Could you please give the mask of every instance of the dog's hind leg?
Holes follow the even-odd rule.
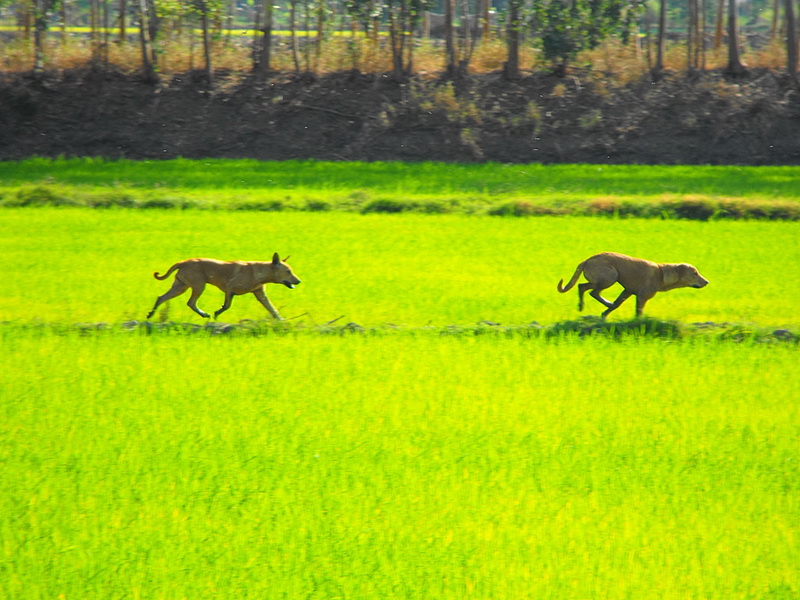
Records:
[[[189,286],[176,278],[173,283],[171,289],[164,294],[158,297],[152,309],[145,318],[150,319],[158,307],[163,303],[184,293],[189,287]]]
[[[583,283],[578,286],[579,303],[578,306],[578,310],[582,311],[584,307],[584,293],[588,290],[593,289],[594,284],[590,283]]]
[[[205,283],[203,283],[192,287],[192,293],[190,298],[187,304],[190,308],[202,317],[207,318],[211,316],[198,308],[196,303],[198,299],[203,292],[205,287]]]
[[[600,289],[594,289],[590,294],[592,297],[605,306],[610,309],[614,304],[600,295],[600,293],[604,287]]]
[[[223,306],[214,313],[214,317],[215,319],[223,312],[228,310],[231,306],[232,300],[234,294],[230,292],[225,292],[225,297],[224,301]]]
[[[608,306],[607,310],[602,313],[602,318],[604,318],[611,312],[616,309],[626,300],[633,294],[629,290],[623,289],[621,293],[613,303],[608,303],[607,306]],[[638,296],[637,298],[637,305],[638,303]],[[638,317],[638,311],[637,314]]]
[[[612,306],[611,302],[601,296],[600,292],[607,287],[593,282],[589,282],[578,285],[579,293],[579,311],[582,311],[584,307],[584,292],[591,290],[589,295],[608,308]]]

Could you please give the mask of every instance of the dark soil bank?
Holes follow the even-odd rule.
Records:
[[[477,75],[456,83],[414,80],[400,83],[384,76],[345,73],[318,78],[280,76],[264,81],[220,75],[211,91],[203,81],[186,74],[154,86],[131,74],[74,70],[37,78],[25,73],[0,79],[0,160],[15,160],[33,156],[84,156],[139,159],[226,157],[271,160],[295,159],[441,161],[530,163],[580,162],[587,163],[800,165],[800,92],[783,74],[753,70],[745,78],[727,79],[717,72],[700,75],[670,74],[656,83],[647,78],[623,87],[610,87],[584,73],[560,78],[539,73],[511,83],[497,74]]]

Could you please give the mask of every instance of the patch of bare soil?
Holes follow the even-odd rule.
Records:
[[[76,70],[36,77],[31,74],[7,75],[0,81],[0,160],[15,160],[33,156],[84,156],[139,159],[212,158],[375,160],[541,163],[574,162],[620,164],[800,164],[800,92],[784,75],[768,71],[751,71],[745,78],[729,79],[715,72],[699,75],[671,74],[656,82],[646,79],[617,88],[584,74],[560,78],[539,73],[510,83],[497,74],[476,75],[457,82],[422,80],[396,81],[386,76],[343,73],[320,78],[281,76],[262,81],[230,74],[219,77],[212,88],[191,73],[153,86],[132,75],[111,71]]]

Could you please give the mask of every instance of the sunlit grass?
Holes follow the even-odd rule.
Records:
[[[5,597],[442,598],[643,598],[728,599],[758,596],[790,597],[800,586],[796,537],[800,421],[794,392],[800,385],[795,347],[696,343],[512,340],[496,338],[389,337],[211,338],[110,333],[86,337],[47,335],[3,328],[0,391],[0,460],[0,538],[4,569],[0,592]]]
[[[558,279],[570,277],[578,263],[595,252],[612,250],[661,262],[691,262],[712,282],[705,290],[683,289],[656,295],[646,308],[645,315],[682,322],[753,323],[762,326],[797,327],[800,317],[792,282],[800,279],[799,223],[658,221],[637,219],[562,218],[512,219],[450,215],[358,215],[343,213],[254,213],[202,211],[95,211],[47,208],[0,210],[0,247],[5,273],[0,311],[6,321],[71,323],[143,319],[157,298],[170,284],[151,277],[181,259],[200,256],[231,260],[262,260],[277,252],[286,256],[303,282],[296,290],[268,285],[268,294],[284,316],[319,324],[338,317],[366,326],[390,323],[407,326],[472,324],[485,320],[502,324],[553,323],[577,317],[577,291],[561,295],[555,290]],[[237,297],[224,317],[227,322],[268,317],[253,296]],[[187,297],[172,300],[154,317],[180,321],[203,322],[185,306]],[[198,304],[208,312],[222,305],[222,293],[210,286]],[[616,319],[631,319],[635,307],[631,300],[612,315]],[[600,314],[602,306],[588,298],[584,314]]]

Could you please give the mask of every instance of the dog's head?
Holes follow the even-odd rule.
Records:
[[[286,263],[287,257],[285,259],[281,260],[277,252],[273,256],[272,263],[275,283],[280,283],[293,290],[295,286],[301,283],[301,281],[294,273],[291,267]]]
[[[709,284],[708,280],[701,276],[697,268],[690,264],[686,263],[667,265],[668,268],[664,270],[664,283],[668,290],[683,287],[702,288]]]

